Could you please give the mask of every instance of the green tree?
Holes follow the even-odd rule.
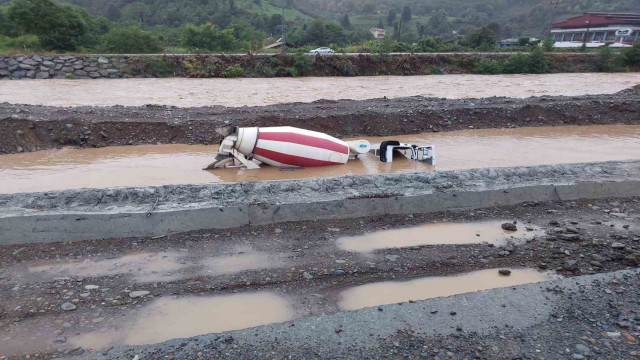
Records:
[[[380,19],[378,24],[377,27],[377,28],[382,29],[386,28],[385,27],[383,23],[382,19]]]
[[[0,35],[10,36],[10,30],[12,26],[6,13],[5,7],[1,6],[0,7]]]
[[[243,19],[239,18],[234,20],[229,27],[233,32],[233,36],[242,43],[242,48],[247,49],[260,48],[262,45],[262,40],[268,36],[264,32],[255,28],[247,21]]]
[[[199,26],[191,25],[187,25],[181,37],[181,45],[193,51],[205,50],[210,51],[224,51],[237,49],[241,47],[240,43],[234,35],[234,31],[232,28],[223,30],[220,30],[217,26],[210,23],[206,23]]]
[[[340,23],[343,28],[347,30],[351,30],[352,28],[352,26],[350,22],[349,16],[348,14],[344,14],[344,15],[342,18]]]
[[[402,14],[402,20],[406,22],[411,21],[412,17],[412,12],[410,7],[409,6],[405,6],[403,9]]]
[[[142,2],[134,2],[125,6],[122,12],[122,18],[127,21],[137,23],[144,24],[148,22],[150,18],[152,13],[150,7],[146,3]]]
[[[104,35],[102,49],[107,52],[127,54],[144,53],[158,53],[162,51],[162,47],[158,39],[152,34],[143,30],[138,26],[131,26],[122,28],[113,29]]]
[[[87,23],[89,19],[88,14],[71,5],[58,3],[51,0],[13,0],[8,9],[8,15],[9,19],[20,32],[27,34],[33,34],[38,36],[44,48],[51,50],[74,50],[78,48],[80,44],[80,38],[84,36],[87,32],[89,27]]]
[[[392,10],[389,11],[387,18],[387,25],[391,26],[392,25],[393,25],[395,21],[397,16],[396,11],[392,9]]]
[[[495,33],[486,27],[483,27],[471,33],[465,37],[464,41],[465,45],[473,48],[488,47],[492,47],[496,44],[497,37]]]

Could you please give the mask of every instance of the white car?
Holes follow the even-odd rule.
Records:
[[[309,54],[316,55],[330,54],[334,54],[334,50],[328,47],[321,47],[310,51]]]

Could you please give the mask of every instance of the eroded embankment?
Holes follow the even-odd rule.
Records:
[[[495,168],[424,173],[410,173],[264,182],[171,186],[137,188],[72,190],[46,193],[29,193],[0,196],[0,233],[4,244],[80,240],[135,236],[160,236],[172,233],[202,229],[225,228],[308,220],[346,218],[395,214],[425,213],[461,209],[470,209],[535,201],[590,199],[637,196],[640,192],[640,161],[616,162],[504,168]]]
[[[450,131],[473,128],[490,128],[609,124],[640,124],[640,86],[616,94],[573,97],[539,97],[523,99],[499,98],[453,100],[417,97],[394,99],[323,101],[252,107],[232,108],[219,106],[195,108],[180,108],[163,106],[127,107],[75,107],[69,108],[4,104],[0,104],[0,130],[5,136],[0,137],[0,154],[56,148],[64,146],[91,147],[166,143],[195,144],[215,144],[221,139],[214,128],[225,125],[250,126],[272,126],[289,125],[324,132],[337,137],[380,136],[426,132]]]

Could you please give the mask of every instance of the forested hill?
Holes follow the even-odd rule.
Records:
[[[442,52],[479,50],[491,52],[502,38],[521,37],[526,47],[529,37],[545,38],[551,23],[589,11],[618,12],[640,12],[640,0],[0,0],[0,52],[31,51],[70,51],[126,53],[249,51],[256,51],[277,40],[283,30],[283,8],[287,45],[306,51],[318,46],[330,46],[353,52],[400,52],[413,51]],[[372,26],[386,28],[388,36],[382,41],[375,41],[369,30]]]
[[[177,26],[209,22],[225,27],[232,17],[244,17],[250,20],[257,15],[268,16],[280,14],[283,2],[285,7],[287,20],[294,22],[313,17],[340,22],[344,20],[345,14],[349,16],[349,25],[359,29],[381,25],[392,28],[394,20],[403,17],[414,25],[417,33],[423,25],[423,35],[444,36],[453,32],[465,33],[474,28],[486,25],[494,21],[499,23],[506,32],[505,36],[542,34],[554,16],[554,6],[549,3],[561,1],[556,10],[555,19],[559,20],[589,11],[624,12],[640,12],[640,0],[140,0],[62,0],[67,2],[85,7],[91,15],[104,17],[117,22],[134,21],[152,25]],[[1,4],[10,0],[0,0]]]
[[[590,11],[623,12],[640,12],[640,0],[143,0],[139,1],[125,0],[63,0],[73,4],[83,6],[94,16],[103,16],[113,21],[131,21],[142,22],[146,25],[158,25],[177,26],[209,22],[225,27],[232,17],[244,17],[255,23],[255,16],[266,17],[279,14],[284,3],[287,21],[298,22],[314,17],[341,22],[345,22],[345,14],[349,19],[348,26],[365,29],[374,26],[383,25],[393,32],[394,21],[403,18],[408,24],[407,28],[431,36],[446,36],[456,32],[462,34],[495,21],[499,23],[504,32],[503,36],[542,35],[553,19],[558,20]],[[562,2],[554,9],[550,2]]]

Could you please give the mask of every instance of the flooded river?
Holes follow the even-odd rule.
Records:
[[[3,81],[0,85],[0,102],[40,105],[69,106],[105,106],[114,105],[137,106],[152,104],[188,107],[219,105],[235,107],[297,102],[310,102],[321,99],[350,99],[359,100],[386,97],[392,98],[411,96],[458,98],[473,98],[497,96],[522,97],[549,95],[562,95],[571,96],[591,94],[611,94],[640,83],[640,73],[566,73],[562,74],[527,75],[463,75],[346,77],[267,78],[201,79],[173,78],[165,79],[79,80],[57,80]]]
[[[69,149],[53,150],[0,156],[0,193],[31,192],[80,188],[93,188],[177,184],[197,184],[219,182],[253,181],[386,173],[536,165],[634,159],[640,159],[640,126],[580,126],[503,129],[483,129],[395,136],[380,138],[366,138],[374,143],[388,138],[421,145],[432,144],[437,147],[437,168],[398,156],[390,163],[382,163],[370,153],[345,165],[285,171],[281,169],[267,166],[257,170],[222,169],[207,171],[200,170],[212,161],[217,150],[217,146],[161,145],[118,147],[79,150]]]

